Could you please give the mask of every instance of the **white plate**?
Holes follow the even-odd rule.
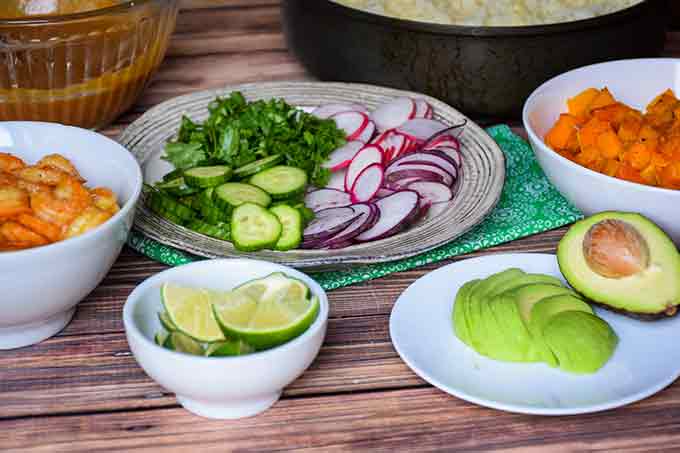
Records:
[[[510,267],[517,267],[527,272],[544,273],[562,278],[554,255],[538,254],[503,254],[465,260],[445,266],[420,278],[404,291],[395,304],[390,317],[390,335],[397,352],[412,370],[423,379],[444,391],[460,398],[480,405],[512,412],[545,415],[563,415],[595,412],[622,406],[648,397],[669,385],[680,376],[680,317],[653,322],[639,321],[601,309],[596,309],[597,314],[611,325],[619,337],[620,342],[612,358],[601,370],[591,375],[576,375],[553,369],[544,364],[519,364],[492,360],[478,354],[459,340],[454,334],[451,315],[456,293],[462,284],[472,279],[483,278]]]

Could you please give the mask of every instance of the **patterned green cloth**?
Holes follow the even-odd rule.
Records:
[[[581,218],[581,213],[571,206],[548,181],[539,166],[528,143],[514,133],[505,125],[491,127],[487,131],[503,150],[506,156],[507,166],[506,182],[498,205],[489,217],[480,225],[455,241],[421,255],[390,263],[360,266],[344,271],[334,271],[312,274],[323,288],[329,290],[381,277],[468,253],[569,224]],[[203,259],[161,244],[134,231],[127,242],[132,248],[153,259],[169,265],[179,265]]]

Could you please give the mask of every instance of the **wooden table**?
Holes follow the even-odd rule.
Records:
[[[680,385],[673,386],[640,403],[601,414],[555,418],[518,415],[482,408],[445,394],[420,380],[403,364],[392,347],[388,332],[388,316],[396,297],[414,280],[445,262],[330,292],[331,316],[326,341],[315,364],[286,390],[282,399],[270,411],[253,418],[230,422],[202,420],[179,407],[174,397],[149,379],[132,358],[123,331],[121,313],[124,300],[137,283],[166,268],[126,248],[105,281],[80,305],[73,321],[61,334],[38,345],[13,351],[0,351],[0,451],[158,451],[164,448],[180,451],[275,450],[472,450],[573,451],[577,450],[636,451],[680,450]],[[278,0],[187,0],[166,60],[155,81],[131,112],[104,132],[113,136],[146,109],[170,97],[201,89],[249,81],[305,79],[304,71],[287,52],[280,30]],[[515,251],[552,253],[564,229],[505,244],[475,255]],[[680,36],[669,34],[668,54],[680,55]]]

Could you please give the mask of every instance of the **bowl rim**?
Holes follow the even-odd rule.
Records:
[[[143,186],[143,175],[139,164],[130,151],[118,142],[112,139],[94,131],[74,126],[69,126],[57,123],[42,122],[36,121],[8,121],[2,123],[7,126],[18,125],[28,125],[38,127],[51,127],[73,129],[102,141],[108,142],[118,148],[121,152],[122,159],[127,159],[134,164],[135,171],[134,178],[134,187],[133,192],[126,202],[121,206],[118,212],[102,224],[87,232],[81,235],[55,242],[42,246],[35,247],[22,250],[12,251],[0,252],[0,263],[17,258],[27,258],[33,255],[39,255],[52,252],[59,253],[59,250],[68,247],[76,247],[77,242],[84,242],[93,236],[101,234],[105,227],[117,223],[122,219],[124,219],[135,206],[141,194]]]
[[[653,7],[658,0],[643,0],[631,6],[600,16],[566,22],[518,26],[477,26],[434,23],[396,18],[366,11],[340,4],[332,0],[322,0],[325,4],[337,12],[363,21],[372,22],[391,27],[404,28],[435,34],[447,34],[480,37],[519,36],[549,35],[600,27],[604,25],[618,22],[632,16],[637,16],[643,8]],[[284,7],[287,2],[283,1]]]
[[[207,363],[225,361],[237,362],[271,357],[309,341],[326,325],[330,314],[330,303],[324,289],[313,279],[304,273],[288,266],[266,261],[247,258],[219,258],[217,259],[207,259],[167,269],[148,278],[135,287],[127,298],[123,308],[123,323],[126,334],[131,335],[146,346],[155,348],[159,354],[167,354],[167,357],[182,358],[201,361]],[[273,267],[272,272],[283,272],[286,276],[296,278],[303,281],[309,288],[311,293],[318,297],[320,307],[316,319],[304,332],[291,340],[272,348],[237,356],[200,356],[167,349],[158,345],[143,334],[134,319],[132,313],[135,306],[141,301],[145,291],[160,281],[167,281],[172,275],[187,272],[200,272],[201,268],[224,265],[235,266],[262,266]]]
[[[0,18],[0,25],[10,26],[23,25],[40,25],[60,23],[106,15],[110,13],[122,13],[142,7],[149,3],[176,3],[178,0],[126,0],[118,4],[109,7],[62,15],[41,15],[13,18]]]
[[[537,154],[537,146],[542,154],[543,153],[567,166],[572,168],[584,176],[593,177],[604,182],[609,182],[623,189],[633,189],[653,193],[680,196],[680,190],[651,186],[624,180],[599,173],[569,160],[550,148],[536,132],[529,121],[529,116],[536,98],[545,92],[550,90],[550,86],[557,81],[565,79],[577,73],[587,72],[598,67],[621,65],[628,63],[634,63],[647,65],[657,63],[678,63],[678,59],[672,58],[641,58],[637,59],[628,59],[616,60],[584,66],[565,72],[546,81],[533,91],[525,102],[522,113],[522,122],[532,144],[538,144],[532,147]]]

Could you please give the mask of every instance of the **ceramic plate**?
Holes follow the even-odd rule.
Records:
[[[200,92],[170,100],[150,110],[129,126],[118,140],[136,156],[143,168],[147,184],[155,182],[173,168],[161,158],[166,143],[177,132],[182,115],[186,114],[195,120],[204,120],[207,116],[207,105],[217,96],[223,96],[235,90],[241,91],[248,100],[283,98],[291,104],[307,110],[323,104],[346,102],[359,102],[371,109],[388,100],[401,96],[407,96],[426,99],[433,107],[435,118],[446,124],[453,125],[465,120],[469,121],[461,137],[464,158],[462,175],[457,184],[457,193],[452,201],[429,214],[425,219],[401,234],[385,239],[338,250],[295,250],[287,252],[265,251],[241,254],[228,242],[207,237],[167,221],[148,209],[143,197],[138,209],[135,228],[145,235],[162,243],[197,255],[211,258],[220,257],[248,256],[301,268],[335,268],[358,264],[366,264],[393,261],[426,252],[460,236],[483,220],[492,210],[500,197],[505,177],[505,161],[501,149],[483,130],[460,113],[438,100],[419,94],[364,85],[333,83],[299,82],[277,82],[273,83],[233,86],[218,90]]]
[[[591,375],[575,375],[551,368],[544,364],[523,364],[495,361],[480,355],[456,338],[452,328],[451,315],[456,293],[463,284],[471,279],[482,278],[511,267],[517,267],[527,272],[543,273],[562,278],[554,255],[532,254],[508,254],[489,256],[457,262],[433,271],[414,282],[397,300],[390,318],[390,334],[395,347],[401,357],[415,373],[428,382],[446,392],[472,403],[512,412],[545,415],[563,415],[595,412],[622,406],[649,397],[675,381],[680,373],[680,317],[653,322],[643,322],[604,310],[596,308],[597,314],[609,323],[619,337],[620,342],[612,358],[601,370]]]

